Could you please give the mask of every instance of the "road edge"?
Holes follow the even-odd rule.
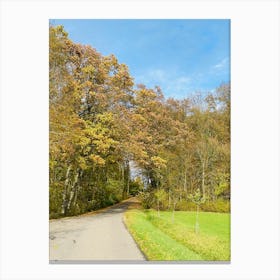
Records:
[[[125,213],[131,209],[126,210],[123,214],[122,218],[122,222],[125,228],[129,234],[132,238],[138,249],[144,258],[143,262],[145,262],[149,261],[148,257],[146,255],[141,249],[137,242],[136,241],[134,237],[129,230],[125,222]]]

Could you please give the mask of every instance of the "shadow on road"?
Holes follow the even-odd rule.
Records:
[[[134,197],[133,197],[129,199],[117,204],[102,210],[100,211],[102,212],[98,213],[99,215],[114,214],[122,213],[128,209],[135,209],[140,207],[140,203],[138,199]]]

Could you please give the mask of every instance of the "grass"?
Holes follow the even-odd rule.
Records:
[[[160,217],[157,216],[157,212],[153,210],[131,210],[125,213],[125,222],[129,230],[143,252],[149,260],[196,260],[215,261],[219,260],[230,261],[230,214],[203,212],[199,213],[199,218],[200,228],[199,233],[195,234],[195,212],[183,211],[176,211],[174,222],[172,222],[172,213],[167,211],[160,211]]]

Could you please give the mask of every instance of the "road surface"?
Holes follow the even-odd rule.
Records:
[[[133,198],[100,212],[73,217],[51,220],[49,224],[49,255],[50,263],[63,262],[103,261],[144,261],[145,258],[139,249],[123,223],[123,214],[129,206],[135,203],[135,199]]]

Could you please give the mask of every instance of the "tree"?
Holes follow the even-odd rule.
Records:
[[[201,204],[205,202],[205,198],[202,195],[199,188],[194,192],[194,193],[189,195],[188,198],[194,203],[195,203],[197,208],[196,212],[196,216],[195,231],[197,234],[199,231],[199,208]]]
[[[92,193],[104,194],[102,200],[106,201],[110,195],[106,190],[108,181],[118,180],[119,175],[115,167],[119,164],[125,166],[127,187],[127,193],[129,193],[129,167],[126,154],[127,147],[124,143],[129,141],[128,125],[126,121],[129,117],[129,110],[132,97],[132,89],[133,83],[126,66],[119,63],[114,56],[104,57],[89,46],[84,46],[71,42],[62,26],[50,27],[50,186],[51,198],[61,202],[49,204],[58,212],[57,205],[61,205],[61,214],[65,215],[76,212],[77,207],[87,209],[87,206],[82,206],[89,201],[93,201]],[[97,193],[96,188],[101,188]],[[120,192],[124,191],[119,187]]]
[[[166,99],[160,87],[148,88],[143,84],[135,87],[127,66],[118,62],[114,55],[104,56],[91,47],[72,42],[62,26],[50,26],[49,33],[49,171],[50,197],[50,212],[53,217],[72,215],[96,209],[116,202],[129,196],[131,192],[138,192],[130,188],[136,185],[131,181],[135,168],[143,180],[142,195],[147,207],[153,207],[157,209],[173,209],[173,221],[175,208],[184,204],[190,193],[196,194],[199,187],[203,199],[207,198],[214,202],[218,199],[230,200],[230,84],[223,84],[210,94],[198,93],[182,100],[172,98]]]

